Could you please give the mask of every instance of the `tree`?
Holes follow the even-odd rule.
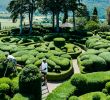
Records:
[[[63,19],[63,23],[65,23],[68,18],[68,7],[66,2],[63,7],[64,16]]]
[[[108,7],[106,11],[107,11],[107,17],[108,25],[110,25],[110,7]]]
[[[11,1],[10,2],[8,5],[7,9],[11,14],[10,18],[11,17],[14,23],[15,22],[16,22],[18,17],[20,16],[20,36],[22,34],[23,28],[22,21],[23,23],[23,14],[25,11],[25,7],[23,7],[24,5],[23,6],[24,2],[23,0],[13,0]]]
[[[81,3],[76,12],[76,16],[79,17],[84,17],[88,20],[90,20],[90,17],[89,12],[86,5]]]
[[[29,15],[29,21],[30,27],[29,34],[33,33],[32,32],[32,27],[33,19],[33,15],[37,8],[38,8],[38,4],[39,0],[26,0],[26,2],[25,6],[27,9],[27,11]]]
[[[68,4],[69,10],[71,10],[73,13],[73,30],[76,30],[75,21],[75,12],[78,8],[78,5],[80,5],[80,1],[82,0],[68,0]]]
[[[52,24],[54,30],[55,27],[55,22],[54,24],[55,20],[55,12],[56,12],[53,5],[51,4],[56,2],[53,1],[55,0],[42,0],[42,2],[40,4],[40,11],[41,13],[46,15],[47,14],[49,13],[47,12],[52,13]]]
[[[93,14],[91,17],[91,21],[92,20],[96,22],[98,22],[98,12],[96,7],[94,7]]]
[[[52,12],[53,18],[53,29],[55,24],[54,23],[55,14],[56,16],[56,31],[59,32],[59,15],[62,10],[63,6],[65,2],[65,0],[42,0],[41,8],[43,13],[45,12],[46,13],[50,12],[51,14]]]
[[[98,12],[96,7],[94,7],[93,14],[93,15],[97,15],[98,17]]]

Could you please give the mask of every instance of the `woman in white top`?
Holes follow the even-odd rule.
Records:
[[[48,71],[48,65],[46,61],[46,59],[43,59],[41,66],[41,71],[44,76],[44,80],[46,81],[47,80],[46,76]]]

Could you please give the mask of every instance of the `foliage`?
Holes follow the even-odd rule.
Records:
[[[89,31],[93,31],[97,29],[99,29],[99,25],[94,21],[88,21],[86,25],[85,24],[85,29]]]
[[[10,100],[31,100],[27,97],[22,95],[23,94],[18,93],[16,94],[15,94],[13,98]]]
[[[11,90],[13,94],[15,94],[19,92],[19,78],[17,77],[13,79],[12,82]]]
[[[86,77],[80,74],[76,74],[72,76],[74,77],[71,78],[71,84],[77,87],[80,91],[84,91],[85,90],[84,87],[86,87],[87,81]]]
[[[110,92],[110,82],[107,82],[105,85],[105,90],[106,88],[109,94]]]
[[[54,38],[54,42],[55,46],[60,47],[64,46],[65,44],[65,39],[63,38]]]
[[[71,100],[79,100],[77,96],[72,96],[68,99]]]
[[[108,67],[109,67],[110,63],[110,57],[109,59],[110,52],[103,52],[98,55],[103,58],[106,62]]]
[[[0,84],[0,93],[4,93],[4,94],[8,92],[9,92],[10,86],[8,85],[9,84],[4,83]]]
[[[48,95],[46,99],[47,100],[57,100],[55,99],[59,100],[63,100],[61,99],[65,100],[67,99],[67,96],[68,98],[70,94],[74,93],[75,89],[76,90],[75,86],[72,86],[70,82],[71,81],[67,81],[65,82],[59,86],[54,90],[53,91],[53,92]]]
[[[38,68],[36,66],[32,66],[28,65],[30,66],[26,66],[22,71],[19,77],[19,86],[20,92],[26,94],[30,94],[31,96],[31,94],[36,96],[36,99],[40,100],[41,96],[41,78]],[[28,92],[27,90],[28,88]]]

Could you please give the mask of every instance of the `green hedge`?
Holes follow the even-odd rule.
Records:
[[[15,94],[13,98],[10,100],[29,100],[31,99],[27,96],[23,95],[19,93],[18,93],[16,94]]]
[[[60,47],[64,46],[65,44],[65,39],[63,38],[54,38],[53,42],[54,41],[55,46]]]
[[[28,65],[22,70],[21,74],[20,72],[19,81],[19,89],[21,93],[29,95],[34,95],[35,96],[37,100],[41,100],[41,76],[39,71],[37,67],[36,66]],[[28,88],[28,92],[27,90]]]
[[[61,70],[65,70],[69,69],[70,65],[70,60],[66,58],[55,56],[51,56],[49,59],[53,61],[62,68],[61,69]]]
[[[67,70],[65,71],[61,71],[61,73],[48,72],[47,77],[48,80],[53,81],[59,81],[64,80],[70,77],[73,73],[73,70],[72,63],[71,61],[71,67]]]
[[[107,64],[110,68],[110,52],[103,52],[98,55],[103,58],[107,63]]]
[[[59,86],[54,90],[53,91],[53,92],[48,95],[46,99],[47,100],[67,100],[68,97],[72,94],[73,94],[76,89],[76,87],[71,85],[70,81],[67,81],[65,82]]]
[[[99,71],[103,71],[108,70],[107,61],[102,57],[92,54],[91,54],[86,53],[82,54],[77,58],[79,67],[82,73],[92,72],[96,71],[94,72]]]
[[[79,96],[78,100],[106,100],[106,95],[104,93],[100,92],[92,92]]]

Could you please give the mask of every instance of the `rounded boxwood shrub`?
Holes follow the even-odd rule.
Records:
[[[37,58],[33,57],[31,57],[27,59],[25,63],[26,64],[34,64],[36,62],[34,61],[40,60],[36,57]]]
[[[10,79],[5,77],[1,78],[0,79],[0,84],[5,83],[9,85],[10,87],[12,84],[12,83]]]
[[[87,68],[88,68],[92,67],[93,63],[93,61],[91,60],[83,60],[81,63],[81,65]]]
[[[61,69],[61,70],[65,70],[69,69],[70,65],[70,60],[66,58],[55,56],[51,56],[49,59],[53,61],[62,68]]]
[[[66,58],[71,59],[71,56],[68,54],[63,54],[60,56]]]
[[[40,67],[42,62],[42,60],[38,60],[33,64],[36,66]]]
[[[17,77],[12,80],[11,92],[14,94],[19,92],[19,77]]]
[[[106,99],[106,100],[110,100],[110,95],[108,95]]]
[[[0,93],[6,94],[5,93],[9,92],[10,88],[10,86],[9,85],[5,83],[1,83],[0,86]]]
[[[40,59],[45,58],[45,53],[39,53],[39,55],[38,53],[36,57]]]
[[[25,96],[19,93],[18,93],[16,94],[15,94],[13,98],[10,100],[29,100],[31,99],[27,96]]]
[[[37,67],[35,66],[28,65],[25,67],[24,68],[20,74],[19,79],[19,86],[20,92],[25,94],[34,95],[35,96],[37,100],[41,100],[41,76],[39,71]],[[27,90],[28,88],[28,92]]]
[[[41,52],[46,53],[49,51],[45,49],[47,48],[40,46],[42,47],[37,47],[36,50],[41,53]]]
[[[72,78],[71,79],[71,84],[77,87],[79,90],[84,91],[84,88],[86,88],[87,80],[85,76],[81,74],[74,74]]]
[[[60,50],[60,51],[55,50],[51,50],[47,52],[50,53],[51,53],[55,55],[56,56],[61,56],[62,54],[66,54]]]
[[[103,58],[107,63],[108,67],[110,64],[110,52],[103,52],[98,55]]]
[[[54,41],[55,46],[60,47],[64,46],[65,44],[65,39],[63,38],[54,38],[53,42]]]
[[[106,88],[109,94],[110,92],[110,82],[107,82],[105,85],[105,90]]]
[[[106,70],[107,69],[106,66],[107,66],[106,61],[102,58],[98,56],[94,55],[89,58],[93,61],[93,70],[97,70],[95,71],[102,70]]]
[[[108,93],[107,89],[104,88],[103,90],[102,88],[102,92],[106,94]]]
[[[73,50],[75,46],[76,45],[70,44],[66,44],[65,46],[67,50],[67,53],[71,53],[75,51]]]
[[[72,96],[68,99],[71,100],[79,100],[77,96]]]
[[[101,98],[99,94],[98,93],[94,93],[96,94],[93,94],[92,99],[95,100],[100,100]]]
[[[47,59],[47,62],[49,66],[50,66],[53,70],[56,65],[56,63],[51,60]]]

